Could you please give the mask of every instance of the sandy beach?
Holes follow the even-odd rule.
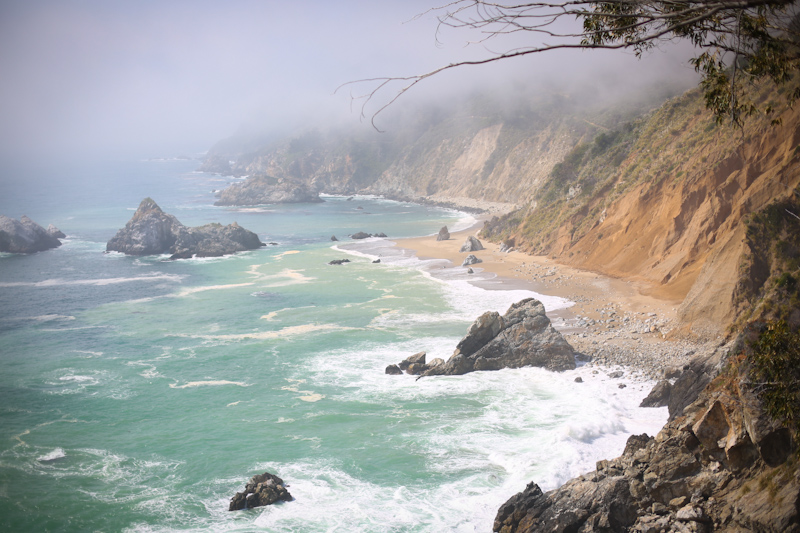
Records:
[[[666,369],[684,366],[696,353],[712,349],[719,344],[720,338],[698,343],[669,334],[677,329],[676,311],[681,302],[659,299],[647,294],[648,287],[642,283],[619,279],[558,264],[546,257],[531,255],[517,251],[501,252],[498,244],[481,241],[485,249],[473,252],[482,262],[471,267],[476,273],[490,273],[496,275],[491,284],[475,281],[477,285],[492,289],[527,289],[540,294],[562,297],[575,303],[568,308],[547,313],[553,323],[576,349],[591,358],[591,364],[606,366],[625,366],[649,379],[661,379]],[[451,263],[450,268],[463,269],[462,264],[468,253],[458,251],[469,236],[476,236],[487,217],[481,217],[471,228],[451,233],[449,240],[437,241],[436,235],[396,240],[398,247],[411,250],[421,259],[444,259]]]

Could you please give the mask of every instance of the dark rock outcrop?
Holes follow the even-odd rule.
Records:
[[[477,238],[473,236],[468,236],[465,242],[462,246],[459,251],[463,253],[466,252],[471,252],[483,250],[484,248],[481,242]]]
[[[795,448],[788,430],[768,417],[756,395],[744,385],[730,385],[729,376],[720,375],[663,428],[654,439],[641,434],[630,437],[622,456],[616,459],[599,461],[595,470],[568,482],[561,487],[545,494],[533,482],[499,508],[493,527],[494,532],[574,531],[689,532],[723,531],[798,532],[800,528],[800,473],[791,454]],[[699,367],[709,364],[706,360],[698,363]]]
[[[450,240],[450,234],[446,225],[439,230],[436,241]]]
[[[275,475],[266,472],[259,475],[253,476],[247,484],[243,492],[237,492],[230,502],[229,511],[233,511],[262,506],[270,505],[278,501],[292,501],[293,498],[286,488],[283,480]]]
[[[352,239],[360,240],[372,237],[383,238],[387,238],[386,234],[382,232],[374,234],[370,234],[362,231],[351,235]]]
[[[469,328],[467,334],[458,344],[454,353],[446,363],[428,369],[423,376],[443,375],[459,375],[478,370],[498,370],[504,368],[518,368],[526,366],[538,366],[554,371],[572,369],[576,367],[574,350],[558,331],[553,328],[542,303],[533,298],[528,298],[512,305],[503,317],[496,312],[487,312],[480,316]]]
[[[351,262],[349,259],[336,259],[328,262],[328,265],[340,265]]]
[[[393,365],[388,365],[385,370],[385,374],[392,375],[402,375],[402,371],[397,365],[391,364]]]
[[[312,191],[306,184],[286,179],[279,179],[268,177],[251,177],[243,182],[233,184],[220,192],[219,199],[214,205],[221,206],[241,206],[286,203],[318,203],[323,201],[316,192]]]
[[[172,259],[178,259],[195,257],[216,257],[241,251],[257,249],[263,245],[256,234],[241,227],[235,223],[225,226],[218,224],[209,224],[198,227],[185,227],[173,215],[165,214],[152,199],[146,198],[140,204],[132,219],[107,243],[107,251],[115,251],[138,256],[170,253]]]
[[[0,214],[0,252],[13,253],[34,253],[57,247],[61,245],[57,234],[63,238],[64,234],[51,225],[54,231],[52,234],[41,226],[26,216],[22,216],[19,221]]]
[[[644,398],[640,404],[640,407],[660,407],[667,406],[669,403],[671,388],[671,383],[667,380],[660,380],[653,388],[646,398]]]

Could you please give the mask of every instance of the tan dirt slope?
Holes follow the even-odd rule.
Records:
[[[557,229],[553,251],[559,262],[617,277],[649,282],[652,295],[671,300],[683,300],[678,317],[694,331],[719,333],[731,323],[735,309],[732,303],[733,291],[739,276],[739,263],[745,252],[743,222],[749,213],[755,212],[776,199],[791,195],[800,182],[800,108],[786,110],[782,115],[783,125],[771,126],[768,120],[751,120],[742,133],[729,127],[727,133],[707,145],[684,146],[682,151],[675,150],[674,145],[681,147],[680,138],[701,125],[686,124],[684,133],[672,136],[669,144],[657,148],[674,151],[681,159],[674,172],[685,175],[682,179],[665,179],[646,181],[628,190],[613,201],[606,203],[606,208],[590,230],[572,243],[571,222]],[[626,163],[631,164],[643,154],[633,152]]]

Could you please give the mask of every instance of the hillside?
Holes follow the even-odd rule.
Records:
[[[797,109],[784,109],[769,117],[752,117],[742,130],[716,124],[704,107],[698,90],[694,90],[669,101],[654,112],[615,131],[599,135],[590,142],[578,144],[552,171],[549,179],[530,204],[487,225],[483,235],[498,240],[513,239],[516,246],[531,253],[553,256],[556,261],[618,277],[645,280],[655,295],[682,302],[679,317],[695,332],[721,331],[731,323],[741,307],[732,304],[742,256],[747,253],[743,220],[774,200],[791,196],[800,181],[797,170],[800,138],[800,116]],[[756,99],[763,100],[779,98],[767,88],[757,88]],[[780,118],[780,126],[771,122]]]
[[[587,88],[572,92],[538,91],[513,96],[479,94],[455,100],[446,105],[423,105],[391,117],[382,134],[363,126],[308,130],[287,138],[255,147],[249,138],[224,140],[210,150],[202,170],[237,176],[268,176],[305,182],[320,192],[346,194],[362,193],[445,202],[461,199],[525,205],[548,179],[551,170],[577,143],[620,125],[657,106],[679,89],[663,85],[629,99],[624,106],[610,105]]]

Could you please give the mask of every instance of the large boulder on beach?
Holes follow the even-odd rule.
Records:
[[[458,344],[453,354],[445,364],[432,367],[425,371],[422,376],[449,375],[459,375],[478,370],[498,370],[504,368],[518,368],[526,366],[535,366],[554,371],[561,371],[576,368],[575,351],[559,332],[553,328],[541,302],[533,298],[528,298],[512,305],[502,317],[496,312],[487,312],[480,316],[469,328],[466,335]]]
[[[230,502],[229,507],[229,511],[233,511],[269,505],[279,501],[292,501],[293,498],[286,488],[283,480],[276,475],[266,472],[259,475],[253,476],[247,484],[243,492],[237,492]]]
[[[465,242],[462,246],[459,251],[463,253],[467,252],[471,252],[483,250],[484,248],[481,242],[477,238],[473,236],[468,236]]]
[[[187,227],[182,224],[172,215],[163,212],[159,206],[151,198],[146,198],[140,204],[132,219],[107,243],[107,251],[114,251],[137,256],[163,254],[170,253],[172,259],[178,259],[195,257],[217,257],[241,251],[257,249],[263,245],[256,234],[241,227],[235,222],[226,226],[216,223],[195,227]]]
[[[448,229],[446,225],[439,230],[436,241],[440,241],[449,240],[450,238],[450,234]]]
[[[56,235],[60,234],[64,238],[64,234],[51,225],[56,231],[52,234],[28,217],[23,215],[19,221],[0,214],[0,252],[13,253],[34,253],[58,247],[61,243]]]
[[[240,206],[291,203],[318,203],[323,201],[317,192],[313,191],[305,184],[291,180],[261,176],[249,178],[243,182],[234,184],[221,191],[219,199],[213,204],[219,206]]]
[[[482,260],[473,254],[471,254],[466,257],[462,263],[462,266],[467,266],[475,264],[483,262],[482,261]]]

